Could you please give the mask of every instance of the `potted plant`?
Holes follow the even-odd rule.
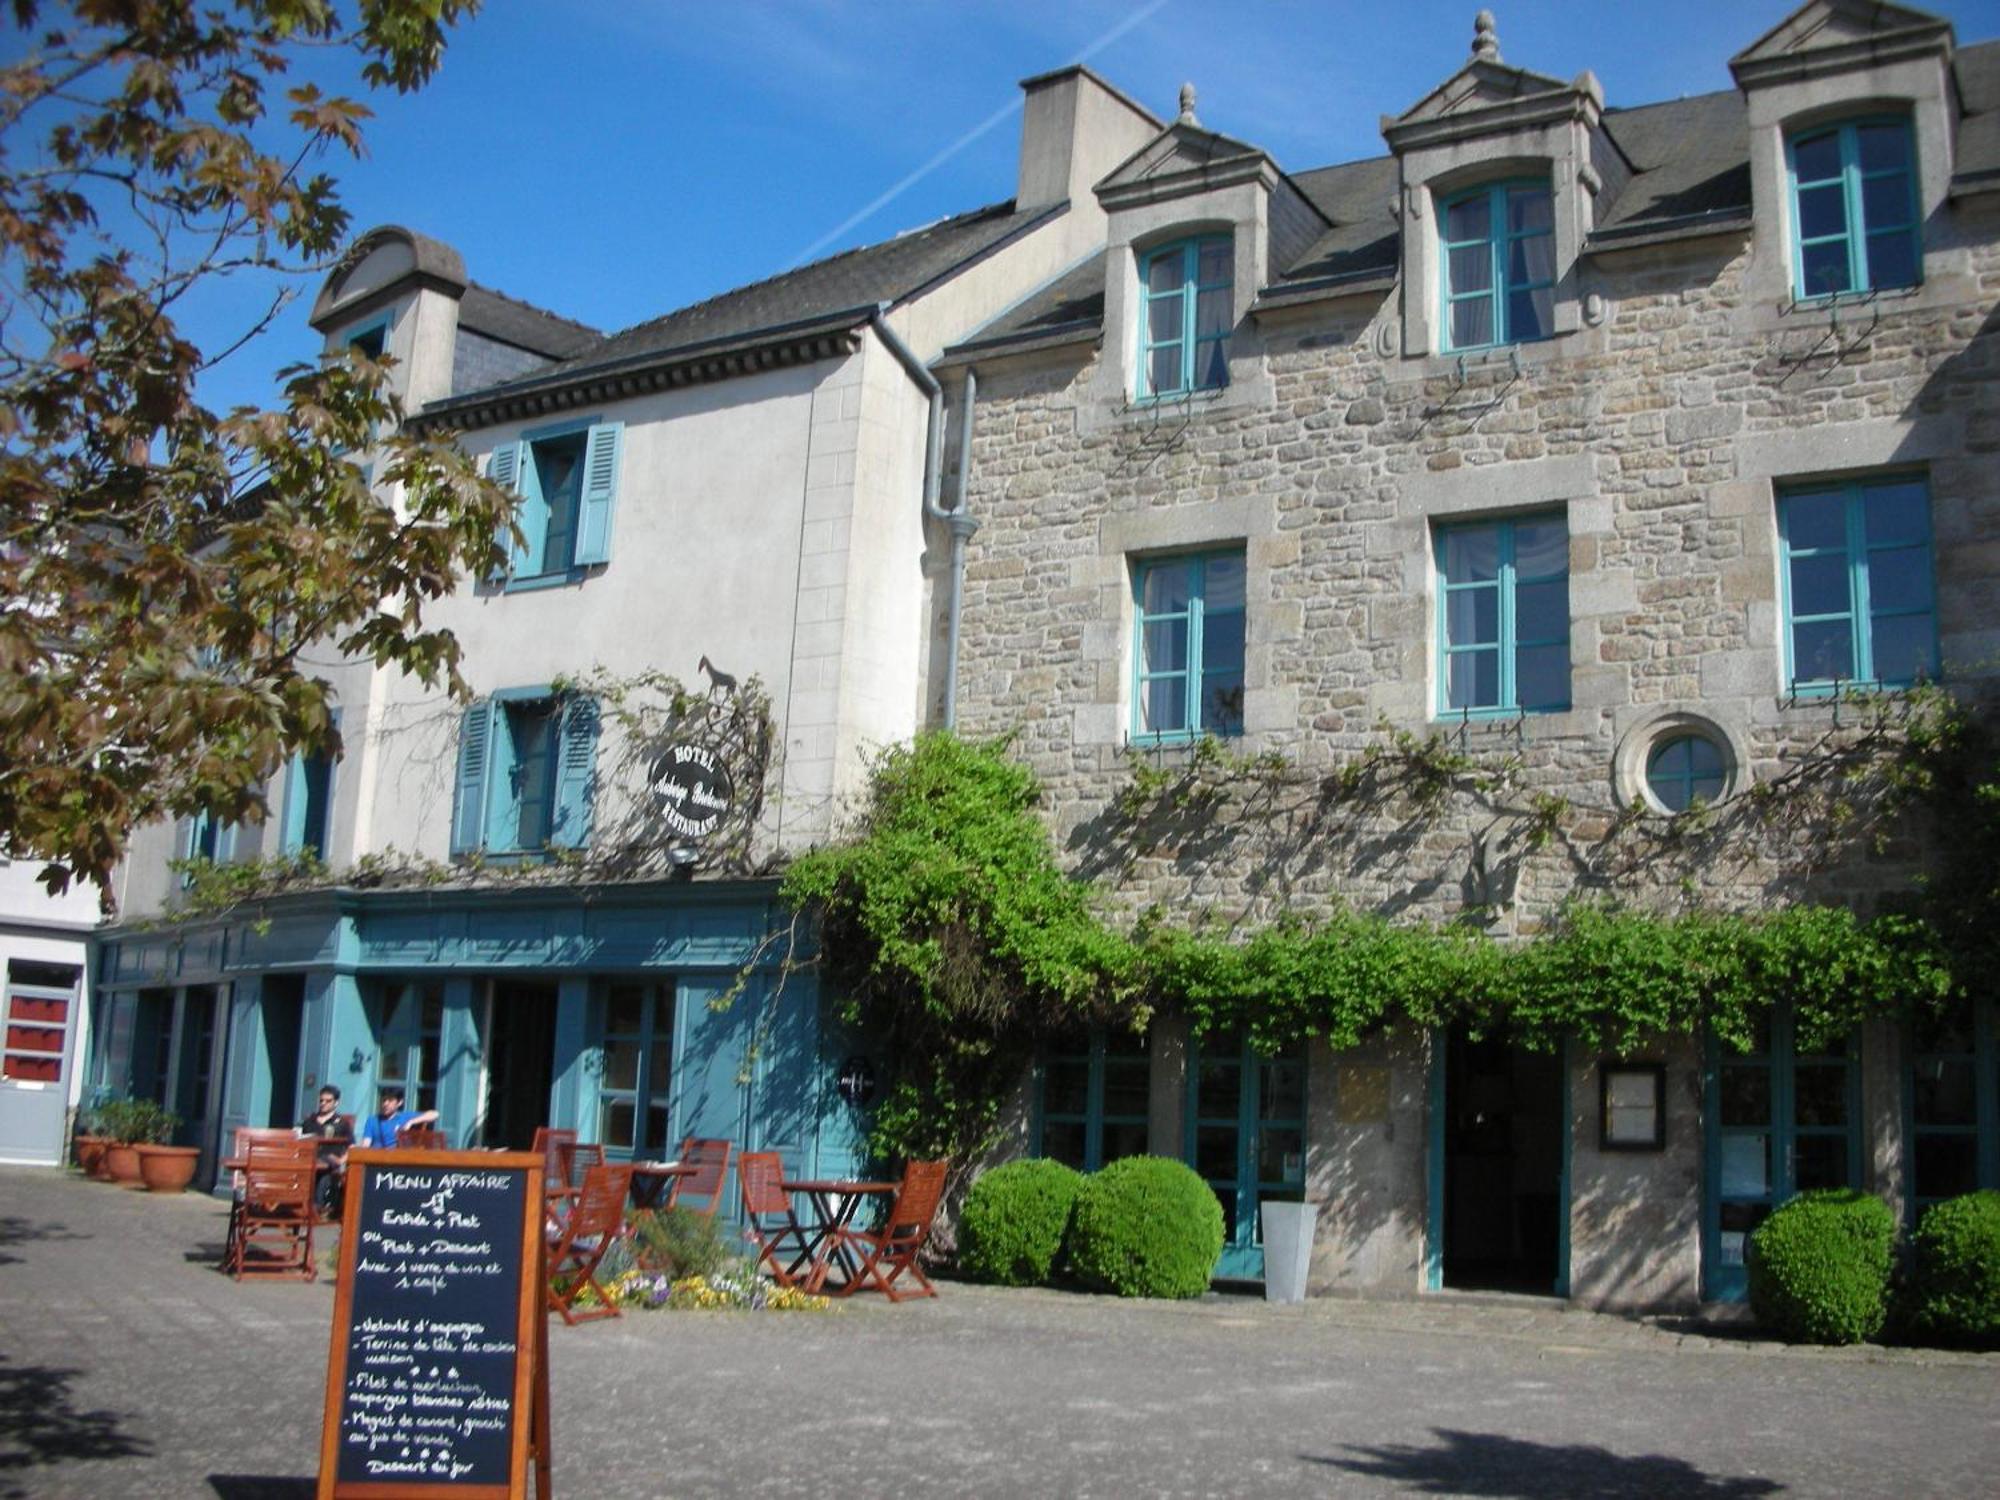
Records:
[[[199,1147],[168,1144],[163,1141],[147,1141],[136,1145],[140,1177],[148,1191],[177,1193],[185,1191],[193,1180],[201,1153]],[[177,1121],[173,1115],[166,1115],[167,1125],[165,1134],[170,1134]]]
[[[141,1099],[118,1099],[107,1102],[99,1111],[100,1125],[109,1142],[105,1155],[105,1163],[111,1181],[135,1185],[141,1181],[140,1146],[165,1142],[179,1123],[176,1116],[154,1101]]]
[[[110,1142],[103,1131],[97,1110],[91,1109],[80,1113],[74,1138],[74,1158],[77,1166],[86,1176],[94,1179],[107,1180],[105,1157]]]

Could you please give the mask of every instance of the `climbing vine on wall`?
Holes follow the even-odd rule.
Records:
[[[974,1154],[987,1143],[1036,1037],[1093,1022],[1142,1028],[1156,1009],[1185,1015],[1199,1032],[1242,1030],[1267,1050],[1319,1036],[1339,1048],[1395,1026],[1507,1027],[1530,1045],[1549,1046],[1570,1035],[1616,1051],[1653,1035],[1713,1029],[1724,1042],[1746,1047],[1773,1006],[1790,1007],[1807,1046],[1843,1032],[1865,1017],[1952,1004],[1990,944],[2000,901],[2000,776],[1983,726],[1942,692],[1922,690],[1893,702],[1854,706],[1861,720],[1762,793],[1641,830],[1651,840],[1711,840],[1824,818],[1854,837],[1923,806],[1945,830],[1941,873],[1907,908],[1864,919],[1843,908],[1797,905],[1766,913],[1727,913],[1688,904],[1660,911],[1578,899],[1527,942],[1498,942],[1476,922],[1404,923],[1345,909],[1313,921],[1282,919],[1247,932],[1211,930],[1158,910],[1123,928],[1098,910],[1089,880],[1064,872],[1038,812],[1040,789],[1003,740],[974,745],[937,732],[880,758],[866,812],[845,842],[801,858],[784,880],[785,899],[820,913],[822,963],[854,1020],[870,1028],[900,1069],[871,1138],[879,1155]],[[1385,731],[1379,746],[1309,781],[1277,756],[1238,757],[1210,743],[1169,771],[1139,763],[1114,813],[1131,824],[1212,817],[1232,797],[1253,808],[1303,792],[1318,808],[1401,799],[1410,818],[1430,817],[1447,797],[1468,790],[1508,800],[1528,846],[1600,844],[1639,836],[1629,816],[1584,833],[1588,817],[1560,798],[1518,791],[1511,765],[1481,766],[1443,740]]]

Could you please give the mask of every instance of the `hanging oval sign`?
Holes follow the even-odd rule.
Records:
[[[873,1101],[878,1086],[874,1069],[867,1058],[856,1055],[848,1058],[842,1065],[836,1079],[836,1088],[841,1098],[851,1105],[865,1105]]]
[[[710,749],[692,743],[671,746],[654,759],[648,777],[655,805],[667,826],[684,839],[700,839],[712,834],[728,812],[733,800],[733,783],[722,760]]]

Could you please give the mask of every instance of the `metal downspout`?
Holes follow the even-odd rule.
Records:
[[[940,506],[944,428],[943,395],[941,384],[886,322],[887,303],[879,304],[870,322],[881,340],[927,396],[928,405],[922,499],[924,517],[947,525],[951,538],[947,649],[942,726],[952,730],[956,723],[956,692],[966,543],[978,528],[978,522],[965,511],[971,444],[973,406],[976,396],[976,373],[967,368],[960,464],[954,504],[949,511]]]

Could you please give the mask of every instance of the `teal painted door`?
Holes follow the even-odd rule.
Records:
[[[1225,1242],[1215,1273],[1218,1278],[1261,1279],[1264,1273],[1259,1206],[1264,1198],[1298,1200],[1304,1188],[1305,1061],[1302,1048],[1265,1058],[1240,1037],[1226,1036],[1196,1040],[1192,1047],[1188,1075],[1186,1159],[1209,1184],[1223,1208]]]
[[[1777,1015],[1762,1025],[1749,1053],[1738,1053],[1709,1037],[1704,1082],[1705,1157],[1703,1295],[1707,1300],[1740,1301],[1748,1294],[1745,1261],[1748,1236],[1773,1209],[1801,1191],[1859,1185],[1860,1167],[1858,1046],[1852,1038],[1837,1041],[1819,1053],[1798,1053],[1790,1017]]]

